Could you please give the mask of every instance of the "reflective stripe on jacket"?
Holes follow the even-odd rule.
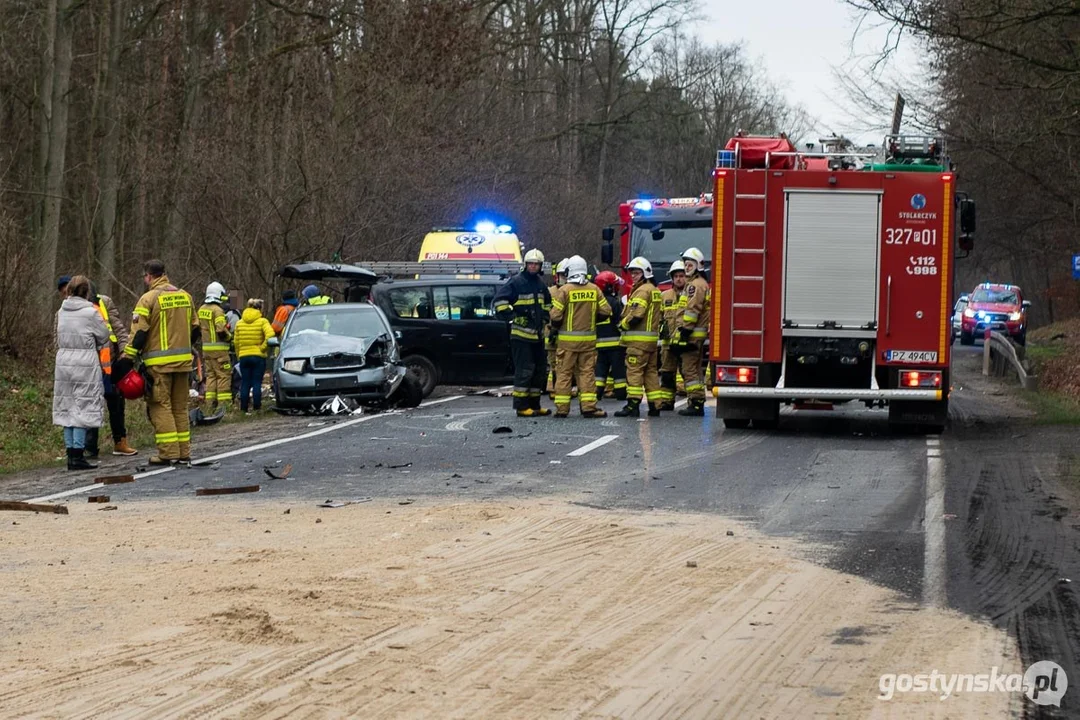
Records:
[[[198,325],[198,319],[191,297],[187,292],[172,285],[165,275],[153,281],[149,291],[141,296],[134,309],[132,324],[132,338],[140,331],[146,332],[146,342],[141,351],[129,343],[123,352],[133,359],[141,356],[144,364],[168,372],[191,372],[193,358],[191,339],[192,329]]]
[[[610,317],[611,308],[603,294],[595,284],[587,282],[583,284],[568,284],[558,289],[552,296],[552,309],[550,315],[552,325],[557,328],[559,346],[571,344],[583,348],[595,345],[597,337],[597,317]]]
[[[622,344],[628,347],[635,347],[647,350],[655,349],[659,338],[659,330],[662,317],[662,305],[661,292],[648,280],[644,280],[635,286],[627,303],[620,326],[623,331]]]
[[[230,349],[231,334],[228,329],[226,315],[218,303],[206,303],[199,309],[198,314],[202,340],[202,350],[209,353],[222,352],[227,353]]]
[[[511,324],[511,339],[515,339],[533,342],[542,342],[542,332],[548,321],[551,308],[551,295],[547,287],[537,274],[522,272],[507,280],[497,291],[493,303],[496,315]]]
[[[711,298],[711,292],[709,284],[700,274],[695,274],[688,282],[681,295],[682,312],[677,321],[676,328],[687,328],[691,330],[690,336],[693,341],[700,342],[707,338],[709,321]]]

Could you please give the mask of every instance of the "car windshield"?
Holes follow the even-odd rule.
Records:
[[[1019,304],[1018,296],[1016,291],[1012,289],[978,288],[970,297],[970,303],[993,303],[1010,304],[1014,305]]]
[[[332,309],[297,313],[289,327],[288,336],[304,334],[315,334],[332,335],[355,338],[371,338],[387,333],[388,329],[384,324],[374,307],[357,307],[348,309]]]
[[[634,219],[630,246],[630,258],[641,256],[645,258],[657,269],[665,269],[672,263],[680,258],[682,252],[691,247],[699,248],[703,253],[707,261],[711,260],[712,238],[712,224],[711,219],[684,221],[662,221],[647,219]],[[658,226],[664,237],[659,240],[653,240],[652,229]]]

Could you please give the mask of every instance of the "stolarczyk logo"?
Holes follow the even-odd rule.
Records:
[[[912,208],[915,210],[922,210],[926,205],[926,198],[923,194],[919,193],[912,196],[910,203]]]
[[[929,673],[909,674],[884,673],[879,679],[879,700],[892,700],[897,693],[933,693],[938,695],[940,701],[948,700],[951,696],[967,693],[1010,692],[1021,692],[1032,702],[1038,705],[1052,705],[1059,706],[1068,686],[1067,676],[1063,668],[1054,661],[1037,661],[1029,666],[1023,675],[1001,673],[998,667],[992,667],[989,673],[966,674],[942,673],[935,669]]]

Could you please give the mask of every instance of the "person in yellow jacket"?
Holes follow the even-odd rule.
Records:
[[[207,286],[204,303],[198,310],[205,377],[205,397],[214,412],[219,405],[226,406],[231,399],[232,367],[229,354],[231,337],[222,303],[226,295],[225,287],[219,282],[212,282]]]
[[[696,248],[688,248],[682,255],[686,270],[687,281],[682,294],[682,312],[677,319],[677,331],[681,341],[685,343],[685,351],[680,354],[679,365],[688,399],[688,406],[678,413],[687,416],[703,416],[706,398],[702,362],[702,350],[708,335],[710,312],[710,286],[703,276],[704,255]]]
[[[557,365],[559,369],[556,375],[554,400],[556,408],[555,417],[566,418],[569,414],[572,388],[576,382],[579,392],[579,403],[582,416],[588,418],[606,418],[606,412],[597,408],[597,395],[593,382],[597,357],[597,318],[610,317],[612,310],[605,297],[598,287],[587,279],[587,264],[583,258],[575,255],[567,260],[567,283],[555,291],[552,296],[551,325],[557,332]]]
[[[613,414],[618,417],[638,416],[643,393],[649,404],[648,416],[653,417],[660,416],[660,406],[663,396],[658,377],[657,364],[659,330],[662,317],[662,306],[661,293],[652,282],[653,270],[649,261],[642,257],[635,257],[626,266],[633,281],[631,294],[619,325],[623,333],[621,340],[626,349],[627,381],[627,406]]]
[[[249,413],[249,404],[255,412],[261,411],[262,391],[262,383],[265,373],[269,347],[268,342],[276,335],[270,323],[262,314],[262,299],[250,299],[248,304],[234,330],[233,341],[238,360],[241,377],[240,404],[242,412]]]
[[[682,313],[685,306],[684,290],[686,285],[686,275],[684,261],[678,260],[671,265],[668,274],[672,282],[672,287],[662,292],[663,320],[661,335],[660,383],[663,394],[660,409],[669,411],[674,409],[674,404],[677,387],[677,376],[681,356],[686,346],[677,330],[679,317]]]
[[[189,377],[193,364],[193,347],[200,339],[199,321],[190,294],[172,284],[166,274],[164,263],[155,259],[144,263],[144,280],[147,290],[136,303],[131,326],[132,338],[124,349],[124,356],[113,363],[112,379],[117,383],[133,368],[136,361],[141,359],[151,385],[147,404],[149,417],[154,429],[158,454],[148,459],[151,465],[168,465],[176,463],[190,463]]]

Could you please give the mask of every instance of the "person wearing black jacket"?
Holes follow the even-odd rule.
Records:
[[[621,317],[622,305],[620,295],[621,280],[613,271],[603,271],[597,275],[594,282],[602,291],[612,309],[612,316],[597,321],[597,360],[595,374],[595,382],[598,399],[603,399],[608,378],[613,381],[613,398],[624,402],[627,397],[625,350],[620,343],[620,334],[618,327]]]
[[[519,417],[545,416],[552,414],[549,409],[541,408],[540,400],[546,384],[547,364],[544,345],[543,330],[549,319],[552,296],[540,276],[545,256],[538,250],[533,248],[525,254],[523,271],[510,279],[500,287],[494,298],[494,308],[498,317],[510,323],[510,349],[514,367],[513,406]]]

